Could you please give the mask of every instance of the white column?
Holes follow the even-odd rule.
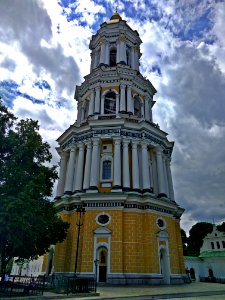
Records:
[[[135,69],[135,58],[134,51],[135,51],[133,47],[131,49],[131,68],[134,69]]]
[[[106,42],[105,47],[105,63],[108,67],[109,65],[109,42]]]
[[[93,88],[91,91],[90,100],[88,114],[88,116],[92,116],[94,113],[94,103],[95,93]]]
[[[125,40],[126,42],[126,38],[125,36],[121,36],[119,37],[120,45],[120,62],[127,64],[126,63],[126,45]]]
[[[78,155],[77,168],[75,184],[75,192],[80,192],[82,189],[83,173],[84,156],[84,147],[83,143],[79,143],[78,146],[79,150]]]
[[[127,88],[127,111],[129,114],[133,114],[134,110],[133,100],[132,97],[131,88],[129,85]]]
[[[86,190],[89,188],[90,184],[90,178],[91,166],[91,162],[92,146],[91,141],[90,141],[86,143],[86,148],[87,146],[86,156],[85,169],[84,174],[83,189]]]
[[[84,119],[84,110],[83,103],[82,101],[81,114],[81,121],[85,120]]]
[[[141,118],[144,118],[144,105],[142,101],[141,104]]]
[[[93,52],[90,53],[91,59],[90,73],[91,71],[92,73],[92,71],[94,68],[94,57]]]
[[[95,90],[95,105],[94,114],[99,114],[100,112],[100,87],[96,87]]]
[[[130,178],[129,161],[129,154],[128,149],[129,141],[127,140],[123,140],[123,188],[129,190],[130,188]]]
[[[138,154],[137,150],[138,142],[136,141],[132,141],[132,168],[133,190],[138,190],[140,189],[139,174],[139,169]]]
[[[116,60],[117,65],[120,61],[120,41],[118,38],[117,43],[117,47]]]
[[[82,107],[82,103],[80,99],[79,98],[77,105],[77,123],[80,124],[81,122]]]
[[[99,62],[98,61],[98,52],[95,48],[94,55],[94,67],[92,68],[97,68]]]
[[[102,92],[101,97],[101,114],[104,114],[104,100],[105,96]]]
[[[150,192],[151,183],[150,182],[149,162],[148,155],[147,143],[143,142],[141,143],[142,151],[142,173],[143,191],[146,192]]]
[[[90,189],[96,190],[98,189],[99,173],[99,139],[93,139],[92,157],[91,166],[91,170],[90,185]]]
[[[145,102],[144,100],[145,106],[145,119],[148,121],[150,121],[150,109],[149,102],[149,98],[146,94],[145,98]]]
[[[73,182],[74,174],[75,156],[75,151],[76,151],[75,147],[72,147],[70,151],[69,160],[68,162],[67,173],[65,187],[65,193],[68,194],[72,194],[73,190]]]
[[[134,50],[134,68],[135,70],[139,71],[139,47],[136,47]]]
[[[164,156],[163,159],[163,164],[164,176],[165,188],[165,192],[169,198],[169,191],[168,180],[167,173],[166,164],[166,160]]]
[[[121,84],[120,89],[120,111],[121,113],[125,113],[126,111],[126,106],[125,91],[125,87],[127,87],[123,84]]]
[[[62,152],[61,156],[60,165],[59,176],[57,188],[56,197],[61,197],[64,193],[64,187],[66,174],[67,160],[67,154],[66,152]]]
[[[156,150],[157,169],[158,176],[158,180],[159,194],[164,194],[165,196],[166,192],[165,189],[165,185],[163,169],[162,151],[163,150],[159,147],[157,147]]]
[[[105,41],[103,38],[100,43],[101,43],[101,47],[100,58],[100,64],[105,64],[105,49],[106,51],[105,46]]]
[[[119,98],[119,94],[116,94],[116,113],[117,115],[120,109],[119,107],[120,103]]]
[[[121,148],[120,150],[121,143],[120,139],[115,139],[114,142],[114,179],[113,188],[117,188],[117,189],[121,188]]]
[[[171,200],[172,200],[176,199],[174,197],[174,193],[173,184],[171,170],[170,163],[170,159],[167,159],[166,162],[167,176],[168,180],[169,192],[169,196]]]

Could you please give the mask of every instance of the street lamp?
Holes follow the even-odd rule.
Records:
[[[76,249],[75,263],[74,276],[77,277],[77,270],[78,260],[79,246],[80,234],[81,228],[83,224],[85,211],[85,208],[81,206],[82,207],[78,207],[76,211],[77,215],[77,220],[76,224],[78,228],[77,238]]]
[[[99,260],[97,259],[94,260],[95,268],[95,294],[97,290],[97,270],[99,262]]]

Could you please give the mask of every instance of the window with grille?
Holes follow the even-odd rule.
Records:
[[[116,48],[114,48],[110,50],[110,67],[112,67],[116,66],[116,60],[117,52]]]
[[[107,160],[103,162],[102,171],[102,178],[103,180],[107,180],[111,179],[111,161],[109,160]]]
[[[104,114],[115,114],[116,110],[116,94],[113,92],[109,92],[105,95],[104,108]]]
[[[135,96],[134,99],[134,115],[140,118],[141,118],[141,102],[139,97],[137,96]]]

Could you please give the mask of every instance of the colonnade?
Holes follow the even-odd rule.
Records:
[[[100,44],[99,42],[100,47],[93,50],[91,56],[91,71],[100,65],[105,65],[110,66],[110,53],[111,49],[116,50],[116,63],[119,64],[117,63],[129,64],[132,69],[139,71],[139,53],[140,51],[138,46],[134,45],[132,46],[128,45],[126,38],[123,34],[116,39],[114,43],[110,43],[107,39],[103,38],[101,39]]]
[[[112,189],[122,189],[125,191],[134,190],[132,191],[152,192],[151,187],[155,194],[167,195],[170,199],[174,200],[173,187],[169,158],[164,155],[161,147],[156,147],[152,153],[154,153],[152,158],[150,154],[149,144],[145,141],[131,140],[117,137],[113,139],[114,146],[112,156],[113,168]],[[70,148],[70,150],[61,152],[61,156],[59,178],[57,190],[57,198],[64,194],[70,194],[87,190],[97,190],[100,182],[101,184],[100,171],[101,138],[93,138],[85,142],[80,142]],[[155,172],[151,163],[153,159],[155,162]]]
[[[100,115],[104,115],[104,106],[105,96],[108,91],[112,91],[115,92],[116,109],[115,114],[122,113],[127,113],[133,116],[134,112],[134,95],[132,95],[132,89],[131,85],[121,84],[120,87],[120,91],[118,92],[112,89],[104,92],[102,91],[100,86],[91,89],[89,95],[88,99],[83,99],[83,102],[80,98],[78,104],[78,114],[77,121],[79,125],[87,117],[100,114]],[[140,98],[141,112],[141,117],[148,121],[152,121],[152,111],[151,107],[152,99],[148,93],[142,94],[143,101],[140,96],[136,95]],[[87,109],[87,115],[84,114]]]

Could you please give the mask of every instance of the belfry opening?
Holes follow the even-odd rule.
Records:
[[[77,120],[57,140],[59,146],[57,150],[60,157],[59,177],[55,201],[55,206],[62,219],[70,223],[68,235],[65,241],[56,245],[51,260],[51,267],[56,275],[73,275],[76,268],[76,276],[88,278],[96,278],[98,282],[114,284],[173,284],[184,283],[186,276],[184,266],[180,228],[180,219],[184,210],[175,202],[171,169],[171,162],[174,143],[168,140],[167,133],[160,129],[159,125],[154,123],[152,109],[155,104],[154,96],[156,91],[152,83],[140,74],[140,46],[142,42],[138,32],[133,30],[116,12],[110,20],[103,23],[90,41],[91,61],[90,72],[80,86],[76,86],[75,97],[77,104]]]

